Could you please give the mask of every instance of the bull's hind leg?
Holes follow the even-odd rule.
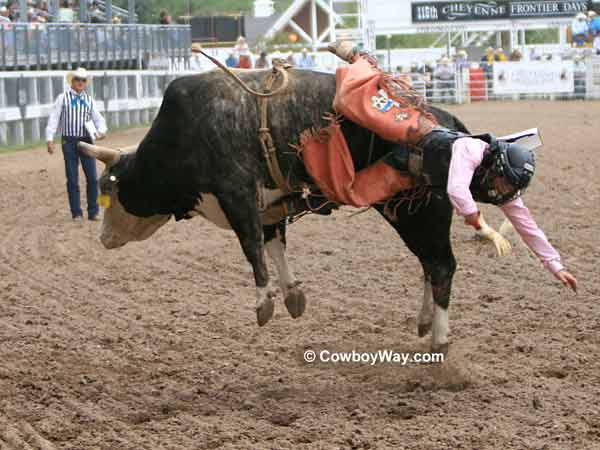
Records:
[[[449,332],[448,311],[452,279],[455,271],[456,263],[451,247],[450,236],[450,229],[452,217],[452,208],[445,194],[436,193],[431,196],[430,203],[416,213],[410,214],[406,207],[399,208],[392,217],[386,214],[384,207],[379,205],[376,208],[396,230],[401,236],[408,247],[419,259],[424,270],[425,277],[423,303],[418,319],[418,330],[419,336],[425,336],[431,328],[431,350],[437,352],[446,352],[448,348],[448,336]]]
[[[296,280],[292,272],[289,267],[286,254],[286,238],[285,240],[286,224],[284,220],[278,224],[274,225],[267,225],[263,227],[265,246],[268,254],[272,258],[276,265],[279,277],[279,281],[284,300],[285,305],[290,315],[294,318],[300,317],[304,313],[306,302],[305,295],[299,286],[300,282]]]
[[[269,284],[269,279],[264,250],[262,226],[260,221],[258,209],[255,201],[256,192],[250,187],[234,193],[222,193],[216,194],[220,205],[232,228],[236,234],[246,257],[252,266],[257,290],[256,312],[258,325],[263,327],[271,318],[274,311],[274,303],[275,291]]]
[[[431,269],[431,283],[434,303],[432,328],[431,345],[432,351],[446,353],[448,349],[448,341],[449,327],[448,310],[450,298],[452,280],[456,266],[455,260],[448,242],[448,250],[440,254],[441,258],[433,260],[430,265]]]
[[[431,279],[431,275],[425,271],[424,276],[424,285],[422,306],[418,316],[417,323],[419,337],[423,337],[427,335],[431,329],[433,318],[434,305]]]

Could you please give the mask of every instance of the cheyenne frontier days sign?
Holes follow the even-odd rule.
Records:
[[[412,2],[412,23],[423,23],[457,21],[502,20],[511,19],[569,17],[581,12],[586,12],[591,3],[587,0],[521,0],[517,1],[501,0],[481,0],[483,1]]]

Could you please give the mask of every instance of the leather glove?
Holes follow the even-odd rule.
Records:
[[[510,242],[499,233],[489,226],[487,224],[484,219],[480,213],[479,218],[479,222],[480,228],[475,232],[480,236],[486,239],[492,241],[496,249],[498,256],[509,256],[512,252],[512,248]]]

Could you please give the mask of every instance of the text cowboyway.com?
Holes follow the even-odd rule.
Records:
[[[415,364],[424,363],[442,363],[444,360],[444,353],[416,353],[398,352],[390,350],[382,350],[371,352],[361,352],[354,350],[346,352],[335,352],[327,350],[321,350],[317,352],[313,350],[306,350],[304,353],[304,360],[309,363],[319,362],[326,363],[356,363],[373,365],[384,363],[399,364],[402,366],[413,363]]]

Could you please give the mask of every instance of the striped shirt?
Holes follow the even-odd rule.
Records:
[[[93,99],[84,91],[78,95],[74,90],[70,90],[58,96],[50,115],[46,129],[46,141],[52,141],[56,132],[60,131],[62,137],[73,137],[82,138],[89,137],[84,125],[87,121],[92,120],[98,131],[103,134],[107,131],[105,120],[95,107]]]

